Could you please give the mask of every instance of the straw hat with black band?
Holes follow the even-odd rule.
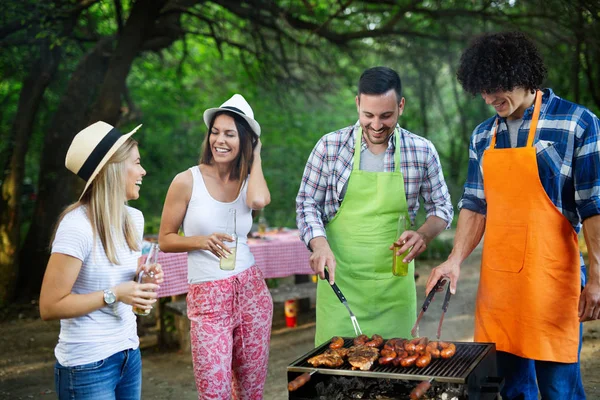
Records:
[[[143,125],[140,125],[127,134],[123,134],[116,128],[109,124],[102,121],[98,121],[79,132],[74,138],[67,152],[65,163],[67,168],[85,181],[86,185],[79,199],[81,198],[97,175],[123,143]]]
[[[246,120],[256,135],[260,137],[261,131],[259,123],[254,118],[253,110],[243,96],[239,94],[235,94],[218,108],[209,108],[204,112],[203,117],[206,126],[210,128],[210,123],[216,113],[220,111],[228,111],[239,115]]]

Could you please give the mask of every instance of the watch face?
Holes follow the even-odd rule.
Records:
[[[107,290],[104,291],[104,299],[105,303],[110,305],[114,303],[116,299],[116,298],[115,294],[111,291],[107,289]]]

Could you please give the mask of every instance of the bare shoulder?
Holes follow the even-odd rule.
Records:
[[[190,199],[193,187],[193,177],[192,172],[188,169],[176,175],[173,180],[169,188],[168,197],[175,197],[179,199]]]

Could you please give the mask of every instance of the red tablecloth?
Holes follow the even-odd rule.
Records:
[[[295,275],[313,274],[308,261],[310,254],[304,243],[300,239],[296,230],[281,232],[268,232],[263,239],[248,239],[249,247],[255,258],[256,264],[262,271],[266,278],[277,278]],[[164,297],[188,293],[187,272],[187,253],[164,253],[160,252],[158,260],[164,271],[164,280],[158,292],[159,297]]]

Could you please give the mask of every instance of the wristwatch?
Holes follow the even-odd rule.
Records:
[[[114,304],[116,300],[116,296],[113,291],[109,290],[111,289],[106,289],[102,292],[104,293],[103,295],[105,304],[110,305]]]

